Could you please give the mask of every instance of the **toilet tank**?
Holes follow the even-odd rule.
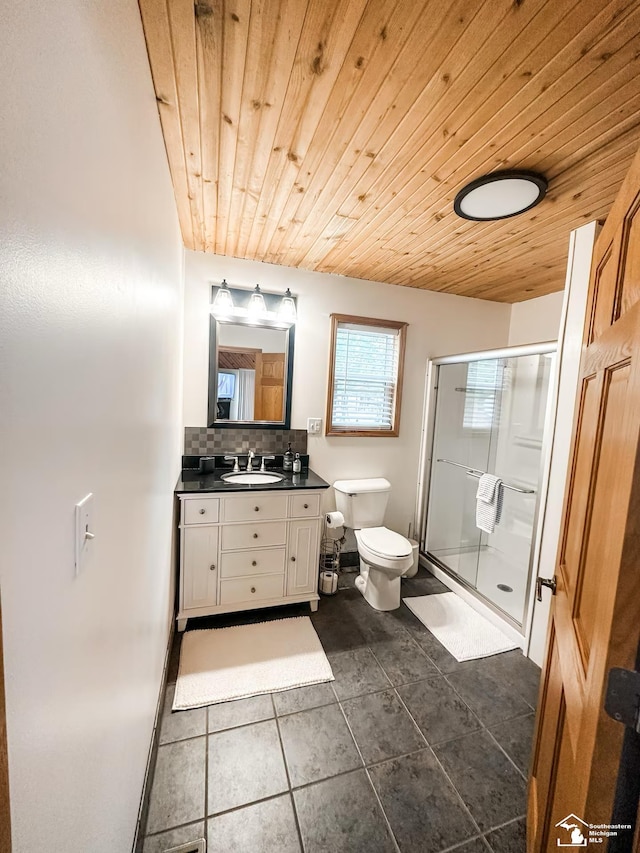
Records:
[[[355,530],[364,528],[382,526],[391,486],[389,482],[383,478],[374,479],[344,480],[336,481],[333,485],[335,492],[337,510],[343,513],[346,526]]]

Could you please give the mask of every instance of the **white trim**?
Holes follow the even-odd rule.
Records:
[[[431,363],[437,365],[468,362],[484,359],[508,358],[547,353],[557,349],[557,341],[550,341],[546,342],[519,346],[514,346],[491,350],[470,352],[456,355],[449,355],[432,359]]]
[[[569,458],[571,436],[577,400],[577,382],[590,276],[590,271],[593,249],[599,230],[598,222],[593,221],[571,232],[568,256],[564,298],[560,325],[555,380],[554,417],[544,495],[545,506],[541,509],[537,574],[542,577],[550,577],[554,575]],[[528,625],[527,655],[541,666],[543,659],[550,611],[551,595],[544,593],[542,602],[537,602],[532,594],[533,604]]]
[[[560,361],[557,350],[553,357],[553,367],[551,372],[548,390],[538,482],[539,483],[532,534],[532,539],[523,623],[524,634],[526,641],[525,654],[528,654],[533,616],[535,605],[536,585],[539,569],[543,524],[547,498],[558,401],[558,374]]]
[[[291,604],[308,603],[321,600],[318,592],[309,592],[303,594],[280,596],[269,599],[262,599],[258,601],[246,601],[229,604],[179,610],[175,617],[176,621],[191,619],[207,616],[274,607],[283,607]]]

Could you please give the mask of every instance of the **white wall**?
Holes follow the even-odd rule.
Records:
[[[560,324],[564,295],[564,291],[560,291],[519,303],[514,303],[511,307],[511,314],[509,334],[509,345],[512,346],[557,340]]]
[[[344,313],[409,322],[399,438],[308,437],[312,467],[329,482],[342,477],[386,476],[393,486],[386,523],[405,535],[414,515],[426,365],[429,357],[507,345],[511,306],[313,272],[187,251],[185,269],[185,333],[184,420],[186,426],[203,426],[206,422],[210,284],[226,278],[230,286],[254,286],[257,281],[265,291],[282,292],[288,287],[299,296],[295,346],[292,417],[292,428],[306,428],[307,417],[325,417],[331,313]]]
[[[125,853],[131,849],[168,633],[173,490],[179,465],[181,354],[181,241],[136,0],[35,2],[3,3],[0,75],[4,81],[3,131],[0,137],[0,280],[0,408],[3,485],[0,536],[2,543],[1,583],[14,853]],[[91,490],[95,496],[95,538],[90,564],[82,575],[74,578],[73,505]]]

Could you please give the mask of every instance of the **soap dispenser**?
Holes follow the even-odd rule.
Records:
[[[293,469],[294,456],[293,452],[291,448],[291,444],[289,441],[287,450],[283,456],[283,470],[288,471],[292,471]]]
[[[301,463],[300,454],[296,452],[295,457],[295,458],[293,462],[293,472],[296,473],[300,473],[301,471],[302,464]]]

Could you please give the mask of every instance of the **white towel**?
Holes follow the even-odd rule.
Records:
[[[489,474],[484,474],[480,477],[476,497],[476,526],[481,530],[487,533],[493,533],[495,526],[500,521],[503,499],[503,486],[500,478]]]

